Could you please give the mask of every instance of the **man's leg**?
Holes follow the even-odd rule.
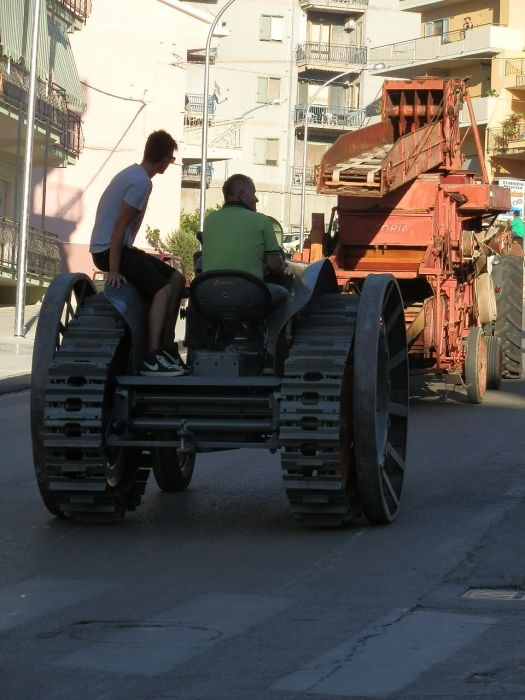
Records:
[[[162,344],[163,334],[168,313],[173,294],[173,290],[170,284],[167,284],[155,294],[151,303],[148,319],[149,323],[149,334],[148,351],[151,353],[161,348]]]
[[[288,290],[284,287],[280,285],[271,283],[266,283],[271,295],[274,308],[278,307],[286,301],[288,297]]]
[[[166,315],[162,331],[162,346],[170,346],[174,344],[175,340],[175,328],[179,313],[180,306],[185,284],[184,276],[179,272],[176,269],[169,280],[169,285],[171,289],[171,296]]]

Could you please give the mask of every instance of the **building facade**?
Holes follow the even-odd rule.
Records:
[[[400,10],[419,18],[420,28],[410,41],[395,42],[371,50],[371,60],[384,62],[387,68],[380,73],[386,76],[414,77],[420,75],[467,78],[488,172],[490,179],[525,178],[525,125],[523,117],[525,110],[525,9],[523,0],[427,0],[400,0]],[[466,108],[463,109],[462,126],[465,134],[464,151],[467,156],[465,166],[479,171],[480,165],[470,127],[470,121]]]
[[[39,183],[40,202],[32,201],[32,215],[28,238],[27,298],[30,302],[40,298],[52,278],[60,269],[59,241],[56,233],[47,224],[45,216],[45,184],[49,172],[55,168],[65,168],[77,162],[83,147],[83,138],[80,114],[86,106],[70,44],[69,37],[83,28],[90,12],[91,0],[37,0],[40,5],[40,19],[38,31],[38,44],[34,139],[32,156],[34,176]],[[0,4],[0,235],[0,303],[13,303],[16,294],[17,262],[22,192],[21,180],[27,131],[27,106],[30,80],[29,61],[33,36],[33,23],[35,0],[3,0]],[[37,209],[41,216],[34,216]]]

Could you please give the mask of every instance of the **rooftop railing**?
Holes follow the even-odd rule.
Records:
[[[308,118],[309,125],[320,125],[324,127],[340,127],[357,128],[361,127],[367,114],[364,109],[351,109],[344,107],[338,107],[312,104],[309,111]],[[294,123],[297,125],[303,124],[307,109],[307,105],[296,105],[294,112]]]
[[[61,260],[58,235],[40,230],[30,225],[28,233],[27,274],[41,284],[50,282],[52,278],[60,272]],[[20,225],[4,217],[0,217],[0,272],[11,273],[14,278],[18,271],[17,263]]]
[[[311,42],[303,42],[296,47],[297,64],[314,63],[350,65],[366,65],[367,59],[367,48],[360,46]]]

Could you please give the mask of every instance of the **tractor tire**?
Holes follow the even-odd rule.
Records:
[[[520,379],[522,369],[522,321],[523,299],[523,258],[511,255],[501,257],[501,273],[502,279],[500,292],[497,296],[497,316],[495,324],[495,336],[501,339],[503,355],[503,368],[502,377],[512,379]]]
[[[156,483],[161,490],[168,492],[174,492],[183,491],[190,485],[193,473],[195,462],[195,453],[179,453],[174,447],[157,448],[153,463],[153,472]]]
[[[493,336],[485,336],[487,355],[487,389],[492,390],[497,390],[500,388],[503,368],[503,354],[501,340],[499,337]]]
[[[467,389],[467,396],[470,403],[475,404],[481,403],[484,397],[487,386],[487,352],[486,339],[481,328],[477,327],[473,327],[470,331],[467,340],[467,347],[465,365],[465,381]]]

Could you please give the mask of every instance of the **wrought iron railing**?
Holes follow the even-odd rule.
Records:
[[[296,52],[298,64],[313,62],[325,63],[335,63],[345,65],[366,65],[367,59],[367,48],[360,46],[311,42],[305,42],[298,45]]]
[[[185,113],[193,115],[203,115],[204,109],[204,94],[192,94],[186,93],[186,98]],[[216,99],[214,94],[208,97],[208,114],[211,116],[215,114]]]
[[[213,121],[210,125],[208,131],[208,147],[233,148],[241,148],[243,120],[236,119],[229,120]],[[185,124],[184,129],[184,138],[186,144],[193,145],[201,145],[202,141],[202,126],[198,124]]]
[[[292,188],[302,186],[302,167],[294,166],[293,165],[292,170],[291,182]],[[305,175],[305,186],[315,187],[316,183],[316,175],[314,167],[306,168]]]
[[[190,165],[183,165],[182,170],[182,180],[191,182],[200,181],[202,169],[201,170],[201,165],[195,164]],[[212,178],[213,172],[213,165],[210,163],[206,163],[206,181],[209,186]]]
[[[308,116],[308,123],[318,125],[330,127],[330,126],[354,128],[361,127],[367,114],[364,109],[351,109],[343,107],[335,107],[312,104],[310,108]],[[307,109],[307,105],[296,105],[294,112],[294,123],[297,125],[303,124]]]
[[[67,101],[64,90],[54,84],[49,91],[43,81],[37,80],[36,85],[35,118],[44,123],[49,123],[50,127],[61,131],[60,144],[78,157],[82,151],[84,142],[81,126],[82,122],[79,116],[73,114],[67,107]],[[18,109],[22,108],[24,114],[27,114],[27,100],[29,89],[29,72],[5,57],[0,57],[0,99],[9,105]]]
[[[525,151],[525,122],[517,122],[513,129],[504,128],[488,129],[487,151],[492,155],[503,154],[511,150],[513,153]]]
[[[61,262],[58,235],[40,230],[30,225],[28,233],[27,264],[27,273],[33,278],[38,279],[40,283],[49,282],[54,276],[60,272]],[[15,277],[18,271],[18,252],[20,225],[4,217],[0,217],[0,270],[11,273]]]
[[[73,14],[81,19],[85,23],[87,19],[91,12],[92,6],[92,0],[54,0],[59,4],[70,10]]]

